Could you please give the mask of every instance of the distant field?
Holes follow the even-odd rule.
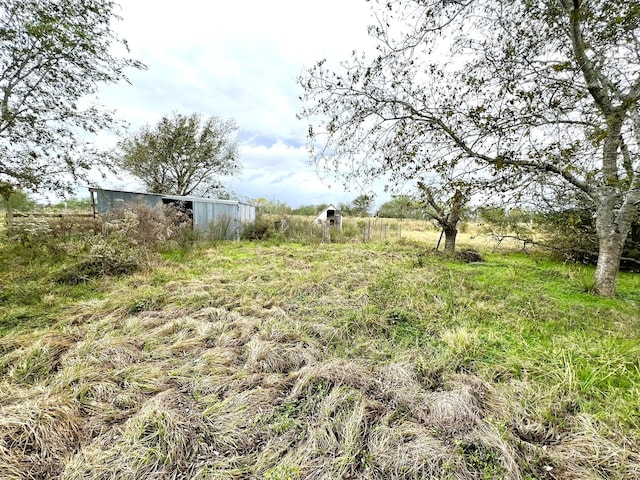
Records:
[[[346,225],[364,225],[365,229],[371,223],[373,232],[370,238],[374,241],[397,241],[402,239],[421,242],[434,249],[438,243],[441,233],[441,229],[428,220],[372,218],[351,218],[347,217],[344,221]],[[477,249],[483,251],[492,250],[499,241],[488,232],[489,229],[481,224],[464,222],[460,225],[457,240],[458,245],[462,248]],[[500,251],[522,250],[523,242],[512,239],[504,239],[499,246]],[[444,245],[444,238],[442,238],[441,249]]]
[[[640,479],[640,275],[621,274],[617,299],[602,299],[587,293],[592,269],[549,260],[538,254],[491,252],[495,242],[470,226],[460,234],[459,244],[483,250],[487,262],[467,265],[431,252],[440,233],[423,222],[402,221],[402,241],[394,219],[386,241],[313,245],[283,242],[227,242],[165,252],[151,269],[125,277],[94,279],[75,285],[56,282],[65,257],[0,246],[0,478],[263,479],[427,479]]]

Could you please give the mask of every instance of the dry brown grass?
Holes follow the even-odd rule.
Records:
[[[169,315],[151,312],[125,318],[96,320],[70,330],[68,335],[45,334],[21,353],[28,358],[37,349],[49,351],[45,358],[58,359],[57,368],[28,379],[10,373],[3,382],[16,393],[4,396],[0,419],[0,475],[4,478],[137,478],[247,478],[252,477],[289,478],[457,478],[522,478],[518,464],[542,462],[555,472],[553,478],[574,478],[560,472],[579,472],[582,478],[598,478],[594,464],[604,473],[621,472],[621,461],[636,466],[637,455],[605,441],[587,423],[573,434],[558,439],[538,425],[521,423],[519,447],[497,427],[510,397],[471,375],[449,375],[439,389],[426,388],[412,362],[375,365],[369,361],[332,358],[319,342],[280,318],[251,318],[212,308],[189,315]],[[4,354],[13,373],[21,349]],[[466,457],[471,451],[479,461],[470,464]],[[625,472],[638,474],[637,466]]]
[[[69,396],[52,394],[42,388],[40,391],[20,392],[29,395],[13,403],[3,405],[0,409],[0,430],[2,437],[0,444],[0,473],[3,478],[51,478],[59,475],[63,465],[63,459],[67,458],[79,444],[82,436],[81,420],[78,410],[78,406]]]
[[[355,272],[343,282],[287,285],[272,272],[260,272],[251,277],[257,283],[262,275],[274,285],[295,295],[322,298],[327,317],[315,319],[273,294],[264,291],[233,306],[237,285],[214,278],[172,280],[158,293],[165,305],[141,312],[115,305],[113,299],[81,305],[54,328],[0,338],[0,478],[5,479],[246,479],[334,479],[339,478],[384,479],[509,479],[640,478],[640,457],[636,448],[603,432],[586,416],[570,416],[562,429],[544,422],[520,400],[538,395],[537,402],[551,401],[549,392],[537,393],[514,381],[491,384],[461,369],[443,367],[442,362],[463,358],[478,345],[473,331],[458,326],[440,334],[444,354],[439,357],[417,347],[394,359],[377,358],[375,337],[361,347],[370,356],[336,355],[335,344],[348,344],[363,327],[387,335],[388,325],[372,325],[366,314],[349,325],[331,323],[332,310],[364,304],[367,291],[360,285],[368,272]],[[335,289],[346,287],[340,303],[330,303]],[[286,258],[282,260],[304,272],[304,262]],[[381,295],[368,301],[384,304],[386,297]]]
[[[480,225],[475,223],[465,223],[459,226],[459,230],[456,241],[459,248],[469,248],[481,251],[490,251],[497,247],[498,251],[521,251],[523,248],[523,242],[512,238],[505,238],[498,245],[498,238],[492,235]],[[435,248],[440,238],[441,230],[429,222],[417,220],[402,220],[401,224],[402,238],[411,241],[419,241]],[[396,220],[389,220],[390,224],[395,224]],[[440,247],[442,249],[444,245],[444,237]],[[530,244],[527,248],[531,249]]]

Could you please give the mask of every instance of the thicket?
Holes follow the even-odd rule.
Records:
[[[154,262],[159,252],[167,248],[185,247],[193,242],[190,221],[186,214],[175,208],[166,206],[161,208],[141,204],[115,210],[98,218],[74,217],[27,217],[16,223],[6,234],[8,254],[15,258],[30,258],[41,255],[49,256],[58,267],[52,274],[58,283],[75,284],[106,275],[119,275],[131,273]]]
[[[356,225],[344,222],[341,229],[312,222],[310,218],[291,215],[258,215],[255,221],[243,227],[242,239],[251,240],[269,240],[275,242],[292,242],[310,244],[323,242],[328,243],[341,243],[358,240],[362,235],[361,229]]]
[[[539,231],[544,237],[544,242],[555,253],[584,264],[596,264],[598,256],[598,244],[595,226],[595,220],[591,210],[583,208],[575,208],[558,211],[545,212],[535,215],[535,223]],[[621,269],[640,271],[640,218],[634,223],[624,246],[621,262]]]
[[[499,242],[505,238],[514,238],[530,245],[535,245],[545,249],[553,256],[588,265],[595,265],[598,257],[598,241],[595,228],[595,220],[591,209],[579,206],[570,209],[539,211],[535,212],[522,209],[488,208],[481,208],[476,211],[482,226],[482,232],[491,235]],[[640,218],[633,225],[624,247],[621,269],[636,271],[640,270]]]

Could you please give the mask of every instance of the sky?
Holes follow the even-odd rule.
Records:
[[[146,124],[155,125],[162,116],[175,112],[185,114],[195,113],[234,119],[239,126],[241,175],[231,180],[230,187],[241,199],[263,198],[284,202],[293,207],[311,204],[349,202],[362,193],[375,193],[377,205],[389,199],[381,185],[344,187],[340,181],[320,177],[314,166],[310,165],[306,142],[307,122],[295,118],[302,106],[299,97],[303,92],[295,79],[324,57],[333,65],[350,57],[352,51],[370,51],[375,47],[367,32],[367,26],[371,23],[370,4],[364,0],[237,0],[231,1],[175,0],[120,0],[122,20],[115,23],[114,28],[128,43],[131,56],[145,63],[149,69],[142,71],[128,70],[129,83],[105,86],[99,90],[98,101],[129,123],[129,134]],[[119,178],[111,177],[100,186],[138,191],[144,188],[134,179],[123,175]],[[103,146],[113,145],[118,139],[112,135],[103,135],[96,141]]]

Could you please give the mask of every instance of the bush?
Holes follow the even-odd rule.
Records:
[[[362,228],[357,224],[352,223],[348,223],[343,221],[342,229],[330,229],[330,241],[333,243],[345,243],[363,239],[362,238]]]
[[[132,273],[140,267],[142,259],[140,250],[130,245],[120,245],[112,239],[103,238],[95,236],[88,254],[80,256],[71,264],[62,267],[55,278],[59,283],[70,284],[77,284],[102,276],[118,276]]]
[[[315,244],[323,242],[340,243],[361,239],[361,229],[356,225],[343,222],[343,228],[328,227],[325,231],[326,236],[323,240],[323,226],[313,222],[311,218],[306,216],[287,215],[283,216],[275,215],[261,215],[253,223],[245,225],[242,235],[242,239],[255,240],[262,240],[287,241],[308,244]]]
[[[121,245],[136,246],[151,252],[159,250],[165,244],[172,242],[181,243],[183,236],[192,229],[191,221],[187,213],[174,206],[168,205],[160,207],[155,207],[142,203],[115,209],[101,217],[103,235]]]
[[[263,240],[268,238],[275,233],[274,224],[270,221],[263,217],[259,217],[253,222],[245,225],[243,229],[242,236],[243,239],[252,240]]]
[[[26,247],[46,247],[51,242],[53,230],[49,222],[46,218],[36,217],[28,217],[23,221],[19,222],[15,222],[13,228],[7,231],[7,235],[9,240]]]
[[[302,218],[294,216],[283,216],[275,221],[274,226],[276,232],[273,238],[282,240],[306,244],[322,243],[322,227],[316,224],[305,217]]]
[[[539,230],[543,232],[545,238],[544,242],[551,247],[557,253],[568,259],[585,264],[596,264],[598,257],[598,243],[592,211],[586,208],[574,208],[556,212],[547,212],[538,214],[536,220]],[[627,258],[621,261],[621,269],[640,270],[640,228],[640,221],[636,221],[633,225],[624,247],[622,256]]]
[[[224,215],[212,221],[208,224],[207,236],[209,240],[224,240],[236,237],[235,220],[231,217]]]
[[[144,204],[138,204],[131,207],[115,209],[100,218],[101,229],[99,234],[87,237],[88,251],[77,250],[74,262],[61,268],[57,275],[57,282],[75,284],[97,277],[108,275],[113,276],[129,274],[144,266],[153,263],[157,257],[157,252],[173,244],[183,247],[187,246],[194,241],[193,231],[187,214],[172,206],[154,207]]]

